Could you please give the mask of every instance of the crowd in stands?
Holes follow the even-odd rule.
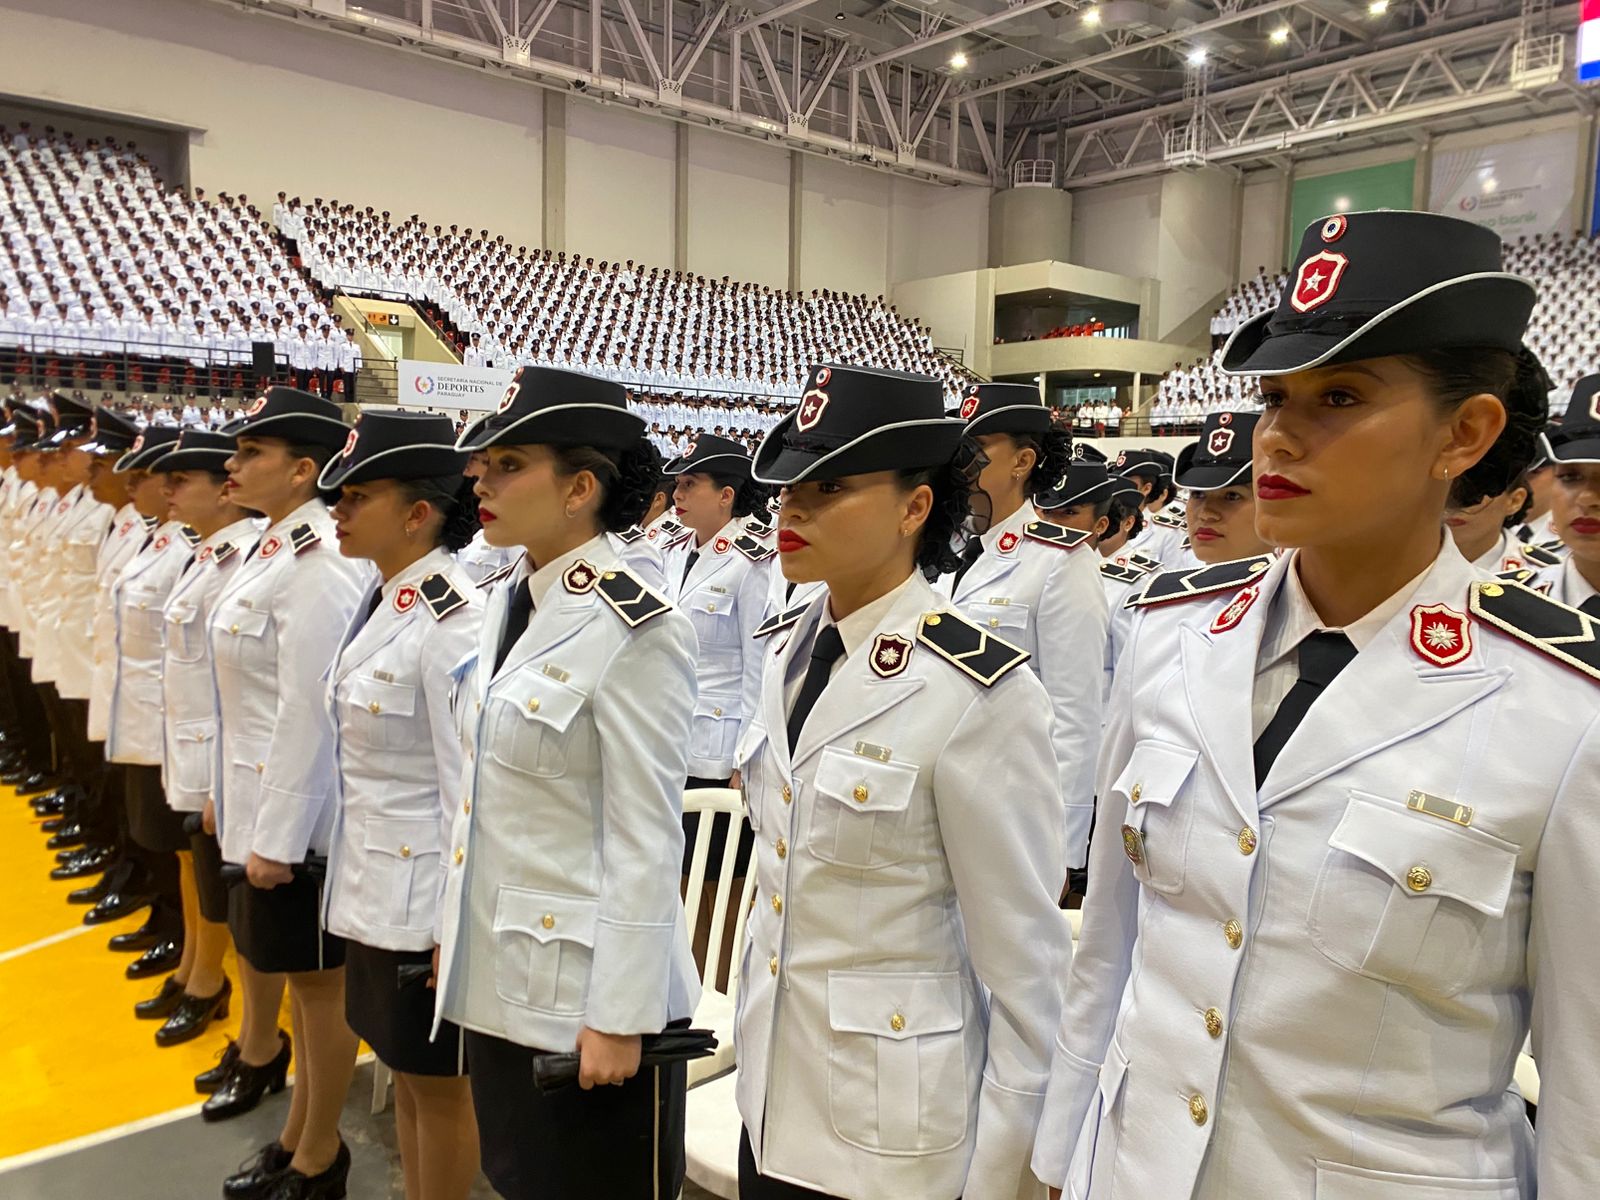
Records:
[[[272,215],[314,279],[327,288],[398,293],[436,307],[463,336],[464,364],[501,367],[536,364],[580,369],[660,392],[759,394],[797,399],[808,366],[827,359],[939,376],[954,396],[965,373],[934,350],[928,330],[903,317],[883,299],[819,289],[803,294],[691,273],[518,246],[486,230],[428,224],[416,214],[397,222],[388,213],[315,198],[309,206],[281,194]]]
[[[1226,338],[1245,320],[1255,314],[1275,307],[1289,276],[1282,270],[1269,274],[1265,266],[1260,266],[1255,277],[1241,283],[1211,318],[1210,332],[1214,340]]]
[[[1145,413],[1152,435],[1197,434],[1206,413],[1214,410],[1253,411],[1261,407],[1258,385],[1254,379],[1224,375],[1213,357],[1196,358],[1188,367],[1178,362],[1160,381],[1156,395]]]
[[[195,387],[206,392],[245,390],[254,341],[273,341],[285,371],[320,371],[324,382],[340,375],[353,380],[350,333],[342,332],[246,196],[211,198],[198,188],[192,198],[163,184],[135,144],[76,136],[23,122],[14,130],[0,124],[0,371],[27,376],[92,377],[115,387]],[[128,358],[136,359],[134,380],[122,378]]]

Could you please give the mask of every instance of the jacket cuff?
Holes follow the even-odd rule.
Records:
[[[1050,1077],[1033,1151],[1032,1164],[1034,1173],[1049,1186],[1064,1188],[1078,1136],[1091,1104],[1097,1097],[1099,1070],[1097,1066],[1078,1057],[1057,1040],[1053,1057]]]
[[[257,805],[257,819],[249,850],[263,858],[291,865],[301,864],[306,857],[319,814],[320,803],[314,798],[263,785]]]
[[[676,928],[674,923],[655,925],[621,924],[602,918],[598,922],[584,1025],[599,1032],[621,1035],[660,1033],[667,1024],[670,971]]]
[[[986,1074],[981,1084],[976,1136],[962,1200],[1037,1200],[1041,1189],[1030,1168],[1029,1160],[1044,1093],[1015,1090],[1002,1086]]]

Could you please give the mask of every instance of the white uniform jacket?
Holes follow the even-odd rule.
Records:
[[[485,599],[468,572],[439,547],[383,584],[379,606],[366,618],[368,596],[356,608],[356,622],[330,671],[327,696],[335,727],[339,790],[324,898],[324,925],[332,932],[378,948],[400,951],[432,950],[446,847],[455,811],[462,806],[462,748],[451,713],[452,669],[477,646]]]
[[[456,552],[456,560],[475,582],[481,582],[488,576],[508,565],[519,551],[489,545],[484,539],[483,533],[479,529],[468,544]]]
[[[1094,805],[1094,766],[1101,738],[1106,647],[1110,616],[1099,575],[1099,561],[1086,534],[1041,521],[1030,502],[1016,512],[981,535],[984,553],[970,566],[951,595],[954,575],[943,576],[936,586],[970,620],[1030,654],[1029,666],[1043,683],[1050,702],[1059,792],[1064,803],[1064,849],[1066,869],[1085,865]]]
[[[150,541],[126,564],[113,585],[113,609],[116,623],[114,672],[106,753],[111,762],[161,766],[164,752],[163,678],[164,630],[163,609],[171,588],[194,549],[181,522],[169,521],[154,530]]]
[[[12,542],[20,536],[20,523],[33,504],[38,492],[37,485],[30,481],[25,481],[15,474],[15,467],[7,468],[6,486],[0,505],[0,556],[6,568],[4,575],[0,580],[0,623],[13,630],[19,627],[19,613],[22,597],[16,585],[19,575],[18,567],[13,560]]]
[[[1285,555],[1243,590],[1141,610],[1120,667],[1102,767],[1092,892],[1066,998],[1035,1168],[1077,1200],[1535,1200],[1582,1200],[1600,1181],[1600,1029],[1591,1006],[1600,989],[1600,957],[1594,952],[1595,862],[1600,855],[1600,623],[1472,569],[1449,540],[1413,591],[1365,627],[1358,654],[1320,695],[1257,790],[1251,754],[1259,647],[1275,604],[1293,612],[1285,581],[1297,558]],[[1530,1022],[1542,1079],[1536,1142],[1511,1077]],[[1505,619],[1513,605],[1564,643],[1542,649]]]
[[[339,555],[327,507],[313,499],[267,529],[251,554],[226,583],[213,604],[209,629],[221,724],[213,792],[223,859],[244,865],[252,852],[272,861],[293,864],[303,861],[309,850],[325,850],[333,816],[334,774],[333,731],[323,696],[324,678],[370,577],[365,567]]]
[[[31,582],[24,610],[23,642],[24,654],[32,656],[31,675],[37,683],[56,679],[55,624],[62,598],[57,577],[64,552],[62,532],[80,499],[88,495],[80,484],[61,497],[48,488],[40,497],[41,502],[47,495],[54,497],[53,504],[28,529],[26,539],[28,548],[20,564]]]
[[[60,498],[53,486],[36,490],[31,501],[19,514],[14,524],[13,538],[8,555],[8,575],[13,581],[13,614],[16,619],[13,627],[18,634],[20,655],[25,659],[34,656],[33,637],[37,609],[24,581],[35,578],[41,569],[47,552],[44,539],[39,535],[40,528],[55,511]]]
[[[920,574],[840,627],[847,653],[818,699],[791,756],[786,728],[828,600],[826,592],[768,622],[758,643],[765,666],[761,705],[739,754],[758,881],[736,1007],[737,1103],[762,1174],[850,1200],[1005,1200],[1043,1194],[1027,1163],[1048,1074],[1061,983],[1071,956],[1069,928],[1056,904],[1062,884],[1061,813],[1047,697],[1019,651],[963,620]],[[960,666],[933,647],[935,637],[969,655]]]
[[[603,534],[543,568],[533,579],[536,610],[498,671],[493,668],[513,588],[528,586],[527,559],[489,595],[477,651],[458,667],[457,705],[470,713],[465,790],[455,807],[440,925],[442,937],[437,1012],[462,1026],[545,1051],[571,1051],[582,1026],[620,1035],[653,1032],[693,1013],[700,991],[678,892],[682,852],[681,797],[694,696],[694,639],[688,620],[624,570]]]
[[[760,688],[761,652],[753,643],[753,635],[766,616],[768,580],[775,553],[743,529],[742,519],[733,519],[700,547],[698,557],[685,575],[686,556],[694,550],[694,534],[674,544],[663,558],[668,597],[690,618],[698,643],[696,666],[698,692],[689,744],[688,775],[717,780],[730,776],[735,764],[735,752],[751,718]]]
[[[1120,555],[1113,558],[1101,558],[1098,567],[1108,609],[1108,625],[1102,697],[1108,708],[1116,666],[1128,636],[1133,614],[1126,604],[1130,597],[1137,594],[1149,581],[1156,564],[1140,555],[1129,561],[1116,561],[1127,556]],[[1109,719],[1109,712],[1103,710],[1103,720]],[[1143,566],[1147,562],[1152,563],[1150,567]]]
[[[1139,535],[1130,541],[1124,548],[1124,553],[1140,553],[1166,566],[1176,562],[1183,552],[1187,534],[1183,517],[1167,512],[1144,510],[1143,515],[1144,526]]]
[[[115,512],[111,528],[99,551],[95,584],[95,607],[92,625],[93,656],[87,721],[88,735],[92,740],[104,742],[109,737],[112,695],[116,682],[117,666],[115,585],[121,573],[160,522],[155,518],[142,518],[131,502]]]
[[[1570,557],[1563,560],[1557,565],[1544,567],[1536,571],[1526,569],[1513,573],[1512,578],[1522,577],[1527,586],[1569,607],[1578,607],[1587,603],[1594,607],[1597,589],[1580,574],[1574,561]]]
[[[649,588],[665,595],[667,591],[662,554],[656,543],[649,540],[644,530],[636,526],[621,533],[608,533],[607,538],[620,562],[641,579]]]
[[[59,529],[60,546],[54,585],[59,597],[55,610],[52,640],[54,673],[59,693],[66,698],[85,700],[90,697],[94,662],[93,628],[97,595],[96,579],[100,553],[115,511],[86,491]]]
[[[218,718],[208,623],[217,596],[257,541],[256,521],[247,517],[209,535],[192,550],[192,561],[171,588],[163,609],[164,633],[161,670],[164,687],[164,782],[166,802],[176,812],[200,812],[213,792]]]

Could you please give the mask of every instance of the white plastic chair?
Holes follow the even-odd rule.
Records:
[[[1528,1053],[1520,1053],[1514,1069],[1514,1080],[1519,1091],[1528,1103],[1537,1106],[1539,1102],[1540,1088],[1540,1078],[1535,1061]]]
[[[388,1092],[392,1077],[390,1069],[374,1056],[373,1065],[373,1083],[370,1112],[375,1116],[384,1111],[388,1103]]]
[[[738,1151],[742,1125],[736,1102],[735,1090],[736,1074],[729,1072],[690,1090],[687,1096],[685,1127],[686,1178],[713,1195],[730,1200],[738,1200]]]
[[[705,788],[685,791],[683,806],[684,814],[698,814],[688,877],[686,912],[690,942],[694,942],[700,916],[700,898],[705,880],[712,830],[716,816],[723,813],[730,821],[718,869],[702,983],[702,997],[693,1018],[694,1027],[712,1030],[718,1038],[718,1049],[710,1056],[688,1062],[687,1078],[690,1088],[729,1070],[734,1066],[733,1033],[738,964],[742,958],[749,911],[756,883],[753,863],[745,879],[736,915],[740,923],[733,950],[733,962],[726,993],[718,989],[716,982],[721,970],[726,919],[735,876],[738,849],[745,811],[741,793],[732,789]]]

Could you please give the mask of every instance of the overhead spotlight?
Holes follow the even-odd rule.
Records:
[[[1275,29],[1270,33],[1269,38],[1270,42],[1275,45],[1283,45],[1289,40],[1290,34],[1290,30],[1286,25]]]
[[[950,67],[954,70],[964,70],[968,65],[968,58],[964,53],[959,50],[952,54],[948,62]]]
[[[1208,55],[1205,47],[1196,47],[1189,52],[1186,58],[1188,65],[1192,67],[1197,67],[1202,65],[1207,61]]]
[[[833,19],[837,22],[844,22],[846,19],[846,15],[841,5],[837,10]]]
[[[1100,8],[1096,5],[1086,8],[1083,12],[1082,19],[1084,24],[1089,27],[1098,27],[1102,21],[1102,14]]]
[[[1375,16],[1380,16],[1387,12],[1389,7],[1388,0],[1370,0],[1368,7],[1369,14]]]

